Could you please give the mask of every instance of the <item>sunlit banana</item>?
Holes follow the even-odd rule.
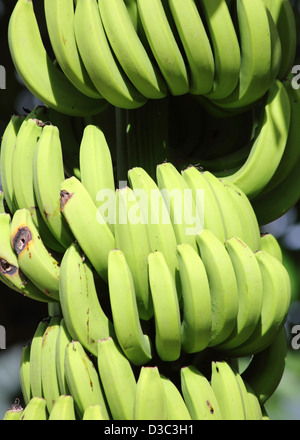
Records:
[[[14,214],[11,223],[11,244],[18,257],[19,266],[22,271],[41,291],[45,293],[50,300],[59,300],[59,280],[60,264],[49,252],[42,241],[38,231],[34,224],[28,209],[18,209]]]
[[[249,391],[249,387],[247,387],[241,375],[236,371],[234,371],[236,380],[238,384],[241,394],[245,412],[245,420],[261,420],[261,414],[255,410],[254,412],[254,400]]]
[[[135,365],[142,365],[147,363],[152,357],[152,350],[150,338],[146,335],[143,332],[139,318],[136,295],[133,278],[128,264],[125,255],[121,250],[115,249],[110,252],[108,258],[108,276],[109,294],[113,323],[117,339],[123,351],[128,359]]]
[[[137,0],[138,8],[138,12],[150,46],[156,61],[172,95],[182,95],[188,93],[189,89],[189,81],[187,68],[171,28],[162,0]]]
[[[78,245],[74,242],[66,251],[61,262],[59,286],[60,302],[65,324],[69,333],[72,338],[77,340],[92,354],[97,355],[97,342],[99,338],[106,338],[113,334],[113,329],[112,324],[103,310],[96,291],[93,269],[89,261],[85,259]]]
[[[136,387],[134,407],[134,420],[166,420],[167,416],[167,408],[165,392],[160,375],[159,370],[157,366],[149,367],[142,366],[138,378]]]
[[[98,340],[98,369],[101,382],[113,420],[133,420],[134,412],[134,407],[136,387],[136,379],[129,360],[126,357],[122,351],[112,338]]]
[[[116,247],[123,252],[125,256],[132,275],[136,296],[138,311],[141,319],[148,320],[153,316],[153,306],[149,288],[147,268],[147,258],[150,251],[150,245],[147,230],[147,226],[144,221],[140,206],[133,190],[127,186],[116,191],[116,208],[115,231],[115,237]]]
[[[4,131],[1,142],[0,157],[0,163],[1,183],[4,195],[5,201],[11,214],[13,214],[16,208],[13,193],[14,191],[12,179],[12,163],[15,145],[17,134],[26,116],[12,115]]]
[[[198,352],[206,348],[209,343],[211,335],[212,318],[210,289],[207,275],[205,267],[198,253],[188,243],[184,243],[177,246],[177,250],[179,266],[179,274],[181,282],[181,288],[183,303],[182,309],[183,313],[181,329],[182,345],[183,350],[189,353],[193,353]]]
[[[50,412],[48,420],[76,420],[76,416],[75,414],[73,397],[70,395],[60,395],[57,399]]]
[[[221,420],[222,417],[218,401],[209,381],[198,369],[191,365],[181,368],[180,373],[182,394],[186,405],[191,416],[192,420]]]
[[[98,210],[87,190],[80,181],[74,175],[61,183],[60,190],[60,196],[61,210],[75,238],[87,257],[93,265],[99,275],[105,280],[107,279],[107,259],[109,251],[115,248],[115,239],[109,227]]]
[[[50,320],[50,318],[40,320],[35,331],[31,342],[30,357],[30,375],[31,393],[32,397],[43,397],[42,384],[42,371],[41,366],[42,346],[43,336],[46,330]]]
[[[231,237],[225,244],[227,250],[233,265],[236,277],[238,289],[238,313],[235,328],[228,338],[219,346],[223,349],[237,347],[247,340],[258,324],[261,312],[263,299],[263,285],[261,271],[254,253],[246,244],[236,237]]]
[[[68,343],[72,341],[72,338],[69,332],[65,323],[65,319],[61,317],[60,325],[57,337],[56,346],[56,354],[55,352],[56,362],[57,380],[59,388],[60,395],[68,395],[70,394],[66,380],[65,371],[65,349]]]
[[[181,332],[180,311],[175,282],[169,269],[165,259],[161,252],[157,251],[149,254],[148,259],[148,264],[149,282],[154,309],[155,329],[155,342],[156,350],[160,358],[165,361],[174,361],[179,358],[181,350]]]
[[[32,397],[28,404],[25,407],[19,420],[38,420],[42,421],[47,420],[47,416],[46,401],[43,397]]]
[[[84,350],[81,344],[77,341],[72,341],[66,346],[65,363],[65,372],[68,385],[69,388],[74,401],[75,408],[79,415],[79,417],[82,417],[87,407],[94,404],[98,404],[101,405],[103,412],[108,420],[109,419],[109,415],[104,395],[97,371],[92,361]]]
[[[97,2],[97,0],[78,0],[76,5],[74,23],[75,35],[80,55],[87,71],[92,81],[99,92],[107,101],[117,107],[130,109],[137,108],[143,105],[147,100],[134,86],[124,73],[117,62],[109,44],[104,28]],[[89,23],[88,27],[82,26],[82,22]]]
[[[40,33],[32,1],[22,0],[18,0],[10,17],[8,29],[8,39],[10,52],[14,65],[26,87],[39,99],[48,106],[64,113],[77,116],[82,116],[100,113],[106,104],[104,100],[90,98],[78,91],[62,72],[57,68],[48,55],[45,49]]]
[[[244,381],[248,396],[248,403],[251,407],[252,411],[252,420],[263,420],[263,414],[262,407],[254,391],[248,383]]]
[[[101,95],[97,91],[85,69],[77,48],[74,30],[74,5],[73,0],[49,0],[45,0],[44,5],[47,30],[56,60],[62,70],[71,83],[83,94],[96,99],[102,99]]]
[[[20,379],[20,385],[24,402],[26,406],[29,402],[32,396],[31,395],[30,372],[30,344],[27,344],[22,347],[20,363],[19,375]]]
[[[102,406],[98,404],[94,404],[87,407],[83,414],[82,419],[83,420],[107,420],[107,415],[106,411],[103,411]]]
[[[283,261],[282,249],[277,239],[273,234],[269,233],[262,233],[261,240],[261,248],[262,250],[267,252],[275,257],[282,263]]]
[[[33,170],[33,183],[34,191],[40,213],[49,229],[53,235],[63,248],[66,248],[75,240],[60,210],[60,184],[64,181],[65,177],[61,144],[59,128],[53,125],[45,125],[42,130],[41,135],[37,143],[34,151],[32,168]]]
[[[212,362],[211,385],[218,402],[222,418],[225,420],[245,420],[245,410],[241,392],[235,376],[235,373],[226,361],[218,361]]]
[[[225,98],[230,95],[238,84],[241,61],[241,56],[239,42],[229,10],[227,5],[226,0],[204,0],[200,2],[197,2],[205,18],[205,23],[208,30],[208,35],[210,39],[213,51],[215,63],[215,75],[213,89],[206,96],[210,99],[220,99]]]
[[[160,374],[161,379],[165,393],[167,410],[167,414],[166,419],[169,420],[191,420],[191,416],[180,391],[172,381],[164,375]]]

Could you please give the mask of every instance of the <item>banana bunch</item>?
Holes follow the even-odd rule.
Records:
[[[265,409],[265,403],[272,396],[282,377],[287,347],[286,337],[284,327],[268,348],[253,356],[241,373],[230,361],[206,359],[209,369],[204,373],[198,365],[198,358],[190,358],[185,365],[174,365],[172,374],[165,374],[164,362],[158,361],[150,365],[135,366],[129,360],[118,343],[111,337],[97,340],[97,355],[89,355],[78,340],[72,340],[58,309],[53,309],[51,315],[40,322],[30,343],[23,348],[20,366],[20,376],[24,401],[24,408],[16,404],[5,413],[4,420],[265,420],[269,419]]]
[[[204,106],[220,109],[226,113],[243,111],[263,98],[275,80],[285,79],[293,64],[296,48],[296,30],[294,14],[288,0],[234,0],[229,3],[225,0],[109,0],[44,0],[43,7],[46,24],[46,30],[55,59],[51,59],[43,42],[35,8],[35,2],[18,0],[10,18],[8,32],[10,53],[15,66],[26,87],[46,105],[68,115],[85,116],[99,113],[110,104],[118,108],[138,109],[149,100],[162,99],[170,95],[177,96],[189,94],[200,99]],[[81,26],[88,21],[89,26]]]

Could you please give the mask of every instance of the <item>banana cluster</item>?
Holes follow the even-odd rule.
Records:
[[[44,9],[47,32],[56,62],[48,55],[42,39],[33,3],[27,0],[18,0],[10,18],[8,31],[10,52],[17,71],[28,89],[49,107],[69,115],[85,116],[98,113],[109,104],[120,108],[135,109],[144,105],[147,100],[163,99],[168,95],[178,96],[188,94],[198,97],[204,104],[230,113],[243,111],[257,102],[262,98],[276,79],[284,79],[290,71],[294,60],[296,48],[296,32],[295,19],[289,0],[94,0],[44,0]]]
[[[31,343],[23,347],[20,368],[20,379],[25,406],[15,405],[5,413],[4,420],[241,420],[269,420],[264,404],[276,388],[281,378],[284,366],[287,347],[284,328],[277,336],[269,347],[253,357],[241,375],[232,362],[221,360],[211,361],[209,373],[203,374],[197,363],[191,361],[177,369],[176,374],[171,377],[165,374],[162,364],[136,367],[131,363],[111,336],[97,341],[97,356],[90,356],[79,341],[72,340],[63,318],[58,315],[53,315],[39,322]]]

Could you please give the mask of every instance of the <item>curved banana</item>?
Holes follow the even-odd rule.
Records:
[[[254,253],[246,244],[236,237],[232,237],[224,243],[234,267],[238,289],[238,311],[236,325],[233,331],[230,335],[218,348],[226,350],[240,345],[247,340],[258,324],[261,312],[263,300],[263,283],[260,268]]]
[[[94,355],[97,356],[97,342],[99,338],[106,338],[113,334],[113,327],[111,322],[103,310],[98,298],[97,294],[92,266],[83,256],[81,251],[78,245],[74,242],[66,251],[61,262],[59,286],[60,303],[65,324],[69,333],[73,339],[78,340],[83,346],[87,350]]]
[[[181,332],[180,311],[177,292],[174,278],[172,276],[162,252],[157,251],[149,254],[148,259],[148,264],[149,282],[154,309],[155,331],[155,344],[157,353],[160,359],[164,361],[174,361],[179,358],[181,350]]]
[[[120,250],[116,249],[110,252],[108,258],[108,278],[110,305],[111,307],[113,324],[117,339],[122,349],[129,361],[135,365],[143,365],[150,361],[152,357],[152,349],[150,340],[148,335],[144,335],[139,318],[137,302],[134,284],[131,272],[124,253]]]
[[[96,89],[86,71],[78,51],[74,30],[74,4],[73,0],[44,0],[44,7],[47,30],[51,45],[57,62],[67,78],[79,91],[90,98],[101,99],[102,97]]]
[[[92,81],[99,92],[108,102],[117,107],[131,109],[140,107],[148,100],[144,96],[140,94],[124,73],[117,62],[107,39],[98,7],[97,0],[78,0],[76,5],[74,23],[75,35],[80,55],[87,71]],[[89,26],[82,26],[82,23],[89,23]]]
[[[107,263],[109,251],[115,248],[115,239],[109,227],[98,210],[87,190],[80,181],[74,176],[64,180],[60,186],[60,195],[61,211],[67,222],[69,227],[77,241],[87,257],[90,261],[101,278],[107,281]]]
[[[192,365],[181,368],[180,373],[182,394],[186,405],[191,416],[192,420],[221,420],[222,418],[218,401],[209,381],[197,368]]]
[[[233,266],[230,258],[223,243],[210,231],[205,229],[196,238],[200,256],[204,264],[206,270],[209,283],[211,297],[212,311],[212,320],[211,337],[209,342],[209,346],[214,346],[226,340],[233,330],[236,324],[238,309],[238,289],[237,282]]]
[[[112,418],[114,420],[133,420],[134,414],[134,409],[136,386],[136,380],[130,362],[119,347],[116,344],[112,338],[98,340],[98,369],[101,382]]]
[[[259,100],[268,90],[272,82],[270,77],[270,73],[272,66],[272,58],[271,35],[269,20],[266,8],[262,0],[238,0],[236,3],[236,9],[239,35],[241,52],[241,62],[240,66],[238,84],[231,94],[224,99],[218,100],[214,100],[214,104],[224,109],[243,109]],[[230,51],[225,52],[227,55]]]
[[[16,140],[18,132],[21,126],[25,119],[25,116],[17,115],[12,115],[4,131],[1,142],[0,155],[0,165],[1,183],[4,195],[5,201],[11,214],[13,214],[16,208],[14,197],[14,188],[12,180],[12,164]]]
[[[11,223],[11,230],[10,237],[12,246],[17,256],[20,269],[30,280],[34,284],[50,299],[48,301],[59,300],[59,283],[60,263],[49,253],[42,240],[37,229],[34,224],[29,209],[18,209],[14,214]]]
[[[258,399],[261,405],[264,405],[267,400],[273,395],[281,380],[285,369],[287,352],[288,349],[286,332],[283,326],[278,333],[273,339],[270,345],[258,353],[254,354],[254,355],[245,371],[242,374],[243,380],[251,387]]]
[[[31,394],[30,371],[30,344],[27,344],[22,347],[21,354],[19,373],[21,391],[25,406],[26,405],[28,404],[32,396]]]
[[[262,250],[267,252],[275,257],[282,263],[283,261],[282,249],[277,239],[273,234],[269,233],[262,233],[261,238],[261,248]]]
[[[78,341],[72,341],[66,346],[65,359],[65,372],[68,385],[71,394],[74,400],[75,409],[78,413],[79,417],[82,417],[86,409],[91,405],[100,404],[107,421],[110,418],[104,394],[101,386],[99,376],[95,367],[92,361]]]
[[[50,412],[48,420],[76,420],[73,397],[70,395],[60,395],[57,399]]]
[[[58,127],[51,125],[45,125],[42,129],[40,137],[36,145],[33,156],[33,163],[32,167],[34,192],[40,213],[50,231],[63,248],[66,248],[75,240],[60,210],[60,184],[65,180],[62,150],[61,146],[60,133]]]
[[[189,244],[185,243],[177,246],[177,250],[179,266],[179,274],[181,282],[181,290],[183,302],[182,312],[183,311],[181,330],[182,348],[188,353],[196,353],[206,348],[209,343],[211,335],[212,318],[210,289],[207,275],[204,264],[199,255]]]
[[[147,268],[147,258],[150,252],[150,245],[147,230],[147,226],[144,222],[138,201],[133,190],[127,187],[116,190],[116,213],[115,236],[116,248],[122,250],[125,256],[132,275],[136,296],[139,315],[142,320],[149,320],[153,315],[153,306],[149,288]]]
[[[275,172],[281,160],[287,143],[291,114],[290,101],[286,90],[281,82],[277,80],[272,83],[266,96],[265,102],[258,128],[248,157],[244,164],[235,172],[223,179],[233,183],[237,186],[251,199],[261,192],[271,179]]]
[[[202,172],[194,166],[189,166],[181,172],[189,187],[192,191],[196,206],[199,210],[199,216],[204,215],[204,228],[210,230],[220,241],[224,243],[226,238],[225,233],[225,224],[214,193],[211,186],[204,177],[203,172]],[[200,198],[204,199],[202,203]]]
[[[31,342],[30,355],[30,373],[31,395],[33,397],[43,397],[42,384],[42,370],[41,366],[42,344],[44,334],[49,324],[50,318],[46,318],[39,322],[35,331]]]
[[[72,341],[72,338],[67,328],[64,318],[61,318],[60,325],[57,337],[56,346],[56,354],[55,352],[56,362],[57,378],[59,389],[60,395],[68,395],[70,394],[66,380],[65,371],[65,348],[68,343]]]
[[[187,68],[183,57],[178,46],[170,25],[162,0],[137,0],[138,9],[138,13],[154,57],[167,84],[169,90],[172,95],[182,95],[189,92],[189,81]]]
[[[168,378],[164,375],[160,374],[161,379],[165,393],[167,410],[167,414],[166,419],[169,420],[191,420],[191,416],[180,391],[174,383]]]
[[[108,39],[114,53],[125,73],[139,92],[148,99],[157,99],[164,98],[167,94],[167,87],[159,69],[152,61],[149,57],[141,41],[131,20],[125,4],[123,0],[113,0],[108,2],[104,0],[98,0],[99,9],[104,28]]]
[[[137,380],[134,407],[134,420],[166,420],[167,416],[167,406],[165,392],[160,375],[159,370],[157,366],[150,367],[142,366]]]
[[[212,363],[211,382],[211,386],[218,402],[222,418],[225,420],[245,420],[246,417],[244,404],[241,392],[233,370],[226,361],[217,361]]]
[[[205,95],[208,99],[222,99],[228,97],[234,90],[238,84],[241,62],[241,56],[239,42],[226,0],[203,0],[197,2],[205,18],[205,24],[208,30],[208,35],[210,39],[214,56],[215,64],[215,74],[213,88],[210,92]]]
[[[188,61],[190,76],[189,80],[190,84],[189,93],[198,95],[202,95],[212,91],[215,74],[215,63],[211,45],[204,26],[201,15],[199,13],[195,0],[169,0],[169,6]]]
[[[41,368],[42,390],[42,396],[45,398],[48,412],[50,414],[52,409],[60,394],[57,375],[56,362],[56,346],[57,338],[60,326],[61,316],[52,316],[50,321],[43,335],[41,346]]]
[[[47,420],[47,415],[46,400],[42,397],[32,397],[28,404],[25,407],[19,420],[38,420],[43,421]]]
[[[48,106],[60,112],[76,116],[85,116],[100,113],[107,104],[103,99],[96,99],[90,98],[78,91],[62,72],[57,68],[48,55],[45,49],[40,33],[32,1],[24,0],[18,0],[10,17],[8,29],[8,39],[11,56],[16,69],[25,85],[37,98]]]

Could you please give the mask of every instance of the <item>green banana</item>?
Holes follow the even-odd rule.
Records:
[[[76,420],[76,416],[75,414],[73,397],[70,395],[60,395],[57,399],[50,412],[48,420]]]
[[[166,401],[167,411],[166,420],[191,420],[191,416],[180,391],[169,378],[161,374],[160,375],[161,379],[165,393]]]
[[[10,17],[8,29],[8,41],[11,56],[16,69],[25,85],[37,98],[48,106],[62,113],[77,116],[85,116],[100,113],[107,104],[103,99],[95,99],[88,97],[80,92],[73,86],[62,72],[57,68],[48,55],[44,46],[37,21],[32,1],[24,0],[18,0]]]
[[[31,342],[30,355],[30,374],[31,396],[34,397],[43,397],[42,384],[42,370],[41,366],[42,358],[42,346],[43,336],[49,324],[50,318],[46,318],[39,322],[35,331]]]
[[[47,420],[46,400],[42,397],[32,397],[28,404],[25,407],[22,412],[22,414],[19,420],[38,420],[43,421]]]
[[[116,249],[110,252],[108,258],[108,278],[110,305],[111,307],[113,324],[117,339],[123,351],[128,359],[135,365],[142,365],[147,363],[152,357],[152,349],[150,340],[148,335],[144,335],[139,318],[137,302],[133,279],[131,272],[124,253],[120,250]]]
[[[98,369],[101,382],[113,420],[133,420],[134,414],[134,409],[136,386],[136,380],[130,362],[112,338],[98,340]]]
[[[177,292],[174,278],[172,276],[162,252],[157,251],[149,254],[148,259],[148,264],[149,282],[154,309],[155,329],[155,344],[157,353],[160,359],[164,361],[175,361],[180,357],[181,347],[181,332],[180,311]]]
[[[83,420],[107,420],[107,416],[106,413],[99,404],[94,404],[96,405],[91,405],[87,407],[83,414],[82,419]]]
[[[65,371],[65,348],[68,343],[72,341],[72,339],[67,328],[64,318],[61,318],[56,344],[56,354],[55,352],[56,362],[57,380],[59,388],[60,395],[68,395],[70,394],[66,380]]]
[[[30,372],[30,344],[27,344],[22,347],[20,363],[19,375],[20,377],[20,385],[24,403],[26,406],[28,404],[32,396],[31,395]]]
[[[99,338],[106,338],[114,333],[113,327],[111,322],[103,310],[102,305],[99,301],[96,289],[93,269],[89,261],[84,258],[78,244],[74,243],[66,250],[61,263],[61,271],[59,283],[60,303],[66,327],[71,337],[81,343],[85,349],[96,356],[97,354],[97,342]]]
[[[275,257],[282,263],[283,261],[282,249],[277,239],[273,234],[269,233],[262,233],[261,240],[261,248],[262,250],[267,252]]]
[[[23,407],[19,405],[20,406],[12,405],[14,406],[6,411],[2,420],[20,420],[21,417],[23,412]]]
[[[137,380],[134,407],[134,420],[166,420],[167,416],[167,406],[164,388],[162,382],[159,371],[157,366],[150,367],[142,366]]]

